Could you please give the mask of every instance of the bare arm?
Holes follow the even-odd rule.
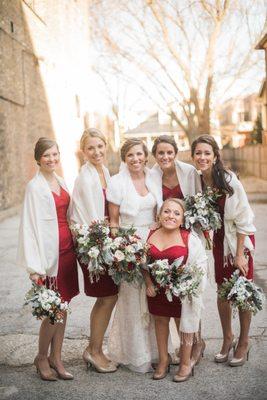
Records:
[[[109,214],[110,222],[110,226],[111,232],[112,234],[116,234],[118,230],[119,226],[119,213],[120,207],[117,205],[113,203],[109,202],[108,205]]]
[[[237,246],[236,255],[234,259],[234,264],[240,271],[244,276],[246,276],[248,272],[248,263],[244,255],[244,245],[245,237],[246,235],[239,233],[237,233]]]
[[[150,276],[149,272],[146,270],[142,269],[142,273],[145,281],[146,287],[146,292],[147,296],[151,297],[155,297],[156,295],[156,291],[153,283]]]

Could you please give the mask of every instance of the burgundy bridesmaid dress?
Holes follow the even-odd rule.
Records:
[[[173,198],[184,199],[184,197],[180,186],[178,183],[178,185],[171,189],[164,185],[162,185],[163,198],[163,202],[164,201],[169,198]]]
[[[223,247],[224,240],[224,236],[225,232],[224,229],[224,225],[222,222],[222,227],[214,233],[213,240],[213,252],[215,268],[215,280],[218,285],[222,285],[224,278],[228,279],[232,274],[236,268],[233,265],[230,259],[228,258],[225,264],[224,253],[224,245]],[[246,277],[249,279],[253,279],[253,259],[250,251],[246,250],[246,253],[248,257],[248,273]],[[217,201],[218,206],[222,221],[224,221],[224,212],[226,197],[226,195],[222,195]],[[253,246],[255,246],[255,239],[254,235],[250,235],[249,237],[252,242]]]
[[[151,297],[147,296],[148,306],[149,312],[154,315],[159,316],[179,318],[181,317],[181,300],[177,297],[173,296],[173,300],[171,303],[166,297],[164,288],[160,288],[157,292],[156,297]],[[187,260],[188,254],[188,240],[190,232],[181,228],[181,233],[185,246],[175,245],[161,251],[154,245],[150,243],[150,258],[149,262],[151,263],[156,260],[168,259],[169,263],[174,262],[176,258],[184,257],[183,264],[185,264]],[[156,287],[156,284],[151,274],[151,279]],[[153,232],[149,235],[153,234]]]
[[[80,265],[82,269],[84,280],[84,291],[87,296],[94,297],[101,297],[112,296],[118,294],[118,286],[114,282],[108,272],[100,276],[100,278],[96,283],[95,278],[92,284],[91,283],[88,270],[87,265],[80,262]],[[106,199],[106,192],[103,188],[103,193],[105,204],[105,217],[108,217],[108,203]]]
[[[69,194],[61,187],[60,190],[60,196],[53,192],[52,193],[55,203],[58,221],[59,237],[59,256],[57,277],[46,277],[46,286],[54,290],[58,290],[63,300],[69,302],[74,297],[79,294],[78,272],[77,265],[77,261],[73,243],[71,231],[70,231],[67,218],[67,212],[70,200]]]

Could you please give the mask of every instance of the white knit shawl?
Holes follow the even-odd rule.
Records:
[[[25,268],[30,273],[37,273],[41,275],[56,276],[58,268],[59,248],[59,241],[58,224],[56,208],[52,192],[46,180],[39,170],[31,181],[27,184],[25,194],[21,217],[19,232],[19,237],[17,255],[17,264]],[[61,187],[67,190],[64,180],[55,174],[57,180]]]
[[[95,167],[87,161],[82,167],[74,185],[70,210],[71,221],[75,223],[84,224],[90,224],[94,220],[101,220],[104,218],[105,208],[105,201],[102,187],[99,175]],[[108,184],[110,179],[110,175],[108,169],[102,166],[106,182]]]

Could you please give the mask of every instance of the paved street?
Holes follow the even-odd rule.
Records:
[[[81,356],[88,334],[88,321],[92,300],[83,295],[82,280],[80,285],[81,293],[72,303],[72,313],[69,318],[64,347],[64,359],[70,370],[76,376],[73,382],[41,382],[31,364],[36,352],[39,322],[34,319],[27,309],[22,308],[23,298],[30,285],[24,271],[14,265],[19,218],[15,216],[0,223],[0,310],[1,316],[0,339],[0,398],[7,399],[35,400],[50,399],[145,399],[152,400],[164,398],[170,399],[217,399],[247,399],[262,400],[266,398],[266,369],[267,365],[266,336],[267,319],[264,311],[253,318],[251,332],[252,347],[249,361],[241,368],[231,368],[226,365],[218,365],[213,362],[214,353],[219,350],[221,341],[221,331],[216,306],[216,289],[214,284],[209,284],[205,296],[205,309],[203,319],[203,333],[207,346],[204,358],[200,365],[195,368],[195,377],[182,384],[174,384],[171,379],[175,366],[167,378],[159,382],[150,380],[151,374],[142,375],[133,373],[121,367],[115,374],[99,374],[91,370],[86,372]],[[267,249],[266,245],[267,231],[267,196],[265,192],[259,193],[257,187],[257,192],[251,190],[250,199],[256,218],[257,233],[256,238],[256,273],[255,280],[267,291]],[[237,321],[235,321],[235,331],[238,335]]]

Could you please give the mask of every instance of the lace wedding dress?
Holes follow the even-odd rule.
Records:
[[[119,294],[114,317],[108,341],[108,351],[111,359],[126,366],[130,369],[134,371],[143,373],[151,371],[151,361],[157,359],[157,349],[153,316],[149,315],[147,304],[146,291],[144,282],[140,288],[123,281],[120,287]],[[120,226],[125,227],[135,226],[137,233],[143,240],[146,240],[149,232],[149,228],[155,219],[154,213],[156,201],[153,195],[149,192],[146,196],[141,197],[139,213],[136,217],[131,217],[126,214],[120,214]]]

